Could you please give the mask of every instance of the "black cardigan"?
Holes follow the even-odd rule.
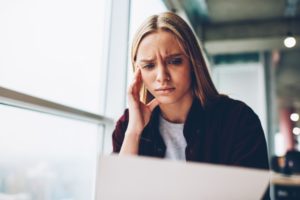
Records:
[[[266,140],[258,117],[251,108],[241,101],[234,100],[224,96],[221,96],[204,108],[198,99],[194,100],[184,125],[184,136],[187,142],[187,146],[185,152],[187,161],[203,162],[208,163],[230,165],[256,168],[269,169]],[[159,132],[158,123],[160,108],[156,107],[153,112],[150,121],[143,131],[141,137],[139,147],[139,155],[158,157],[164,158],[166,147],[162,138]],[[123,142],[125,132],[127,128],[129,118],[128,109],[126,109],[124,114],[118,121],[112,136],[113,140],[113,152],[119,152]]]

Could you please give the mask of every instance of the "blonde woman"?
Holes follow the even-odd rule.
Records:
[[[149,17],[141,26],[137,32],[133,41],[131,58],[134,71],[134,78],[128,90],[128,101],[129,107],[117,123],[113,135],[113,151],[125,154],[149,156],[177,160],[181,160],[250,167],[265,169],[269,168],[266,143],[263,131],[257,115],[244,103],[219,94],[214,85],[209,74],[203,53],[192,31],[185,21],[174,13],[167,12]]]

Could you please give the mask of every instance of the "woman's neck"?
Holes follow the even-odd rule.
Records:
[[[162,117],[168,121],[170,122],[177,123],[184,123],[186,120],[188,114],[193,102],[193,97],[191,98],[189,98],[184,101],[178,102],[171,104],[163,104],[159,105],[161,112]]]

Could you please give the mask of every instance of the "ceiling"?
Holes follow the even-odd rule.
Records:
[[[213,23],[236,22],[240,21],[263,20],[269,20],[280,19],[285,17],[285,10],[287,9],[285,0],[228,0],[224,1],[220,0],[208,0],[204,2],[206,2],[210,20]],[[298,16],[299,18],[299,5],[297,5]]]
[[[175,12],[182,12],[186,14],[209,55],[215,55],[258,52],[269,54],[271,59],[275,51],[279,55],[275,73],[276,91],[281,103],[281,106],[290,107],[300,110],[300,37],[300,0],[164,0],[167,6]],[[283,41],[288,32],[292,32],[297,41],[296,47],[289,49],[283,45]]]

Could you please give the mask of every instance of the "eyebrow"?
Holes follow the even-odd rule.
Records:
[[[169,58],[182,56],[185,54],[181,53],[176,53],[174,54],[173,54],[166,56],[166,59],[170,59]]]
[[[153,62],[155,60],[153,59],[140,59],[142,60],[138,60],[138,62],[144,62],[148,63],[149,62]]]
[[[166,59],[168,59],[174,57],[182,56],[185,54],[181,53],[173,53],[175,54],[171,54],[167,56],[166,55]],[[141,63],[142,62],[146,63],[151,62],[152,62],[156,59],[140,59],[142,60],[137,61]]]

